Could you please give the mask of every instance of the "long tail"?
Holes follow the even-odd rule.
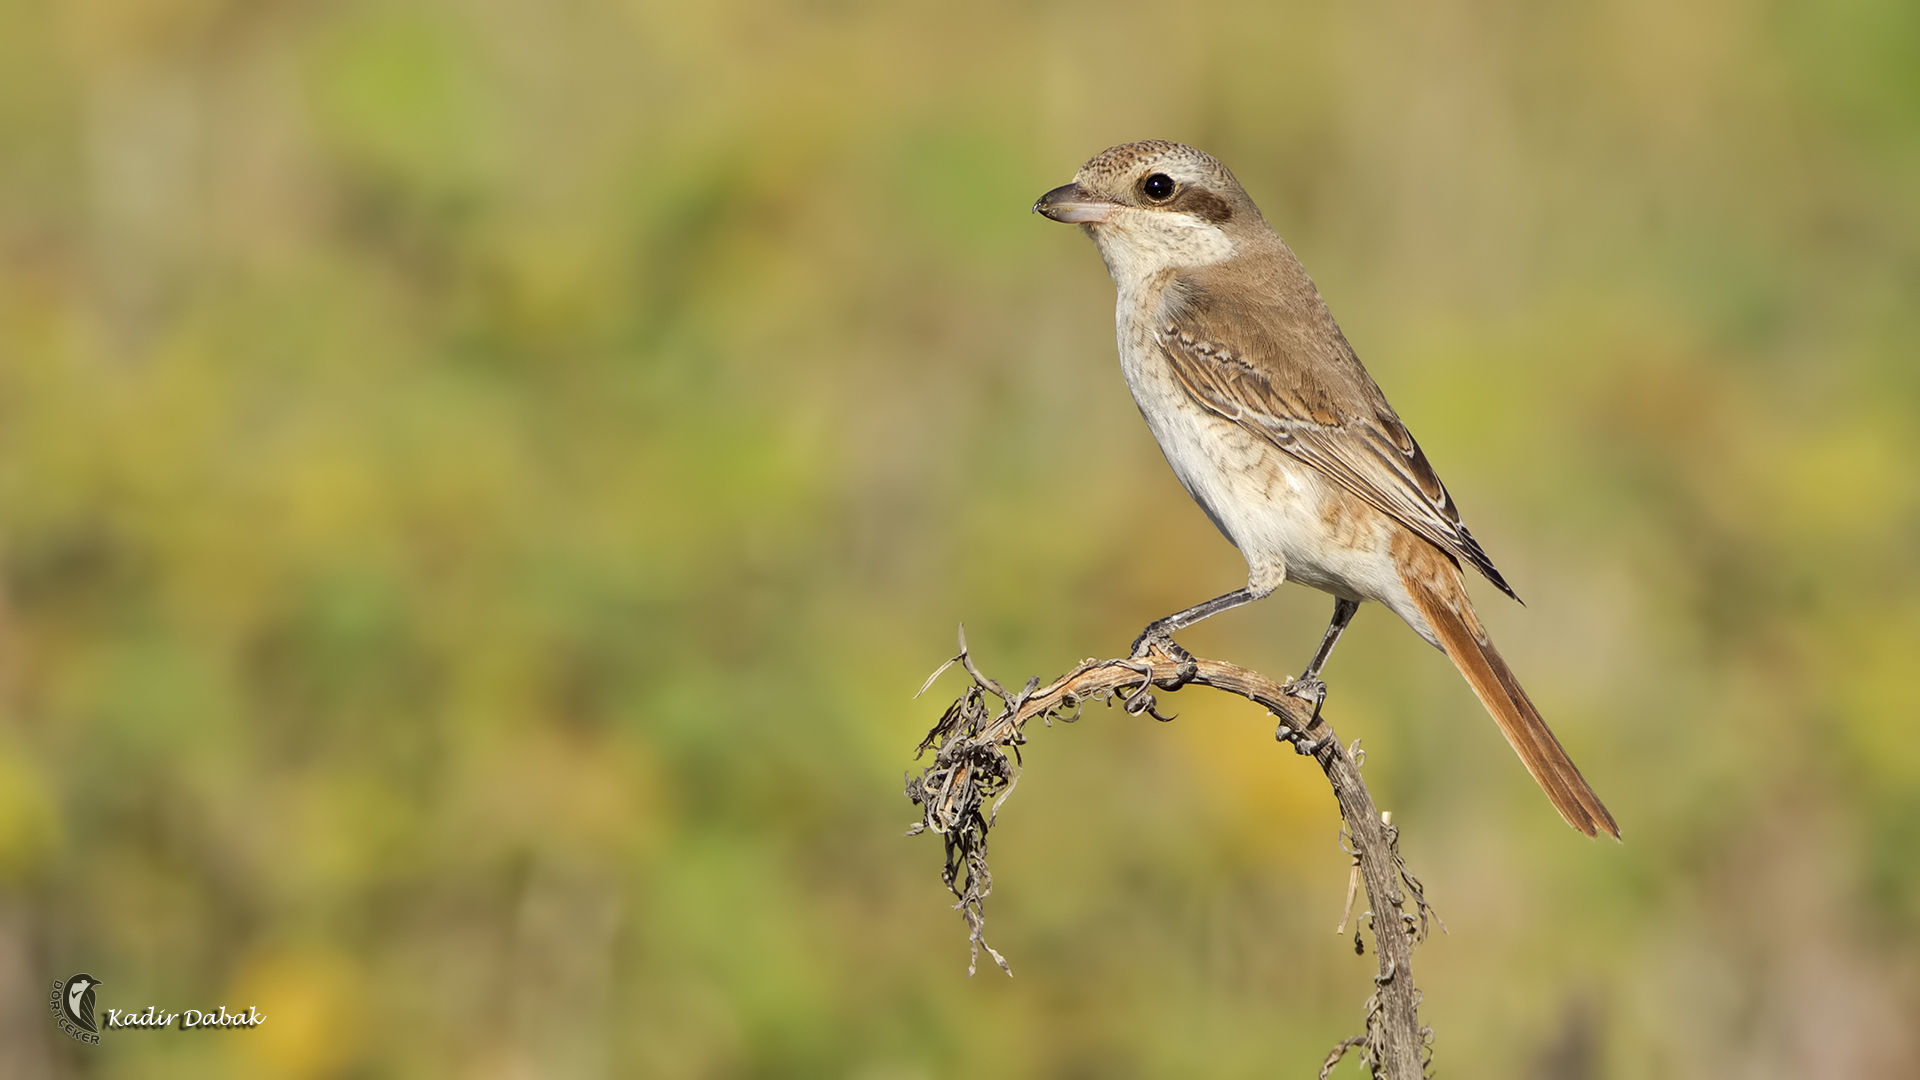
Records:
[[[1540,787],[1569,825],[1591,837],[1601,828],[1617,839],[1620,834],[1615,821],[1559,743],[1495,647],[1472,609],[1457,567],[1434,548],[1408,534],[1421,551],[1395,545],[1400,576],[1412,600],[1447,655],[1457,666]]]

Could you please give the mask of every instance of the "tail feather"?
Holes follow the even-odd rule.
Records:
[[[1591,837],[1602,829],[1617,839],[1620,834],[1616,822],[1571,760],[1489,638],[1472,609],[1456,567],[1428,545],[1421,544],[1431,552],[1431,559],[1399,559],[1400,575],[1413,602],[1447,655],[1455,663],[1540,787],[1569,825]]]

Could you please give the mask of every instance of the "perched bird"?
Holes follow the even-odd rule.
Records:
[[[1122,372],[1135,401],[1180,482],[1249,564],[1248,586],[1156,621],[1135,641],[1136,652],[1204,618],[1265,596],[1289,579],[1334,595],[1334,617],[1312,662],[1290,690],[1319,704],[1326,692],[1318,674],[1361,601],[1381,602],[1454,662],[1562,817],[1582,833],[1620,835],[1614,820],[1568,756],[1492,643],[1469,599],[1460,566],[1469,563],[1504,593],[1517,597],[1471,534],[1427,458],[1358,359],[1299,261],[1225,166],[1205,153],[1173,142],[1145,141],[1110,148],[1086,162],[1070,183],[1045,193],[1032,209],[1054,220],[1081,226],[1094,241],[1117,287],[1117,333]]]

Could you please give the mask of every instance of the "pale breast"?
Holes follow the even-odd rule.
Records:
[[[1249,588],[1262,595],[1289,579],[1350,599],[1393,601],[1403,590],[1390,559],[1392,537],[1399,525],[1262,437],[1203,408],[1180,384],[1154,340],[1152,318],[1131,318],[1123,305],[1118,324],[1122,369],[1131,393],[1176,476],[1221,532],[1240,549],[1249,566]]]

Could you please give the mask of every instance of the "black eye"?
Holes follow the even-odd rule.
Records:
[[[1172,196],[1176,187],[1175,181],[1164,173],[1156,173],[1147,177],[1142,183],[1142,190],[1148,199],[1155,202],[1164,202]]]

